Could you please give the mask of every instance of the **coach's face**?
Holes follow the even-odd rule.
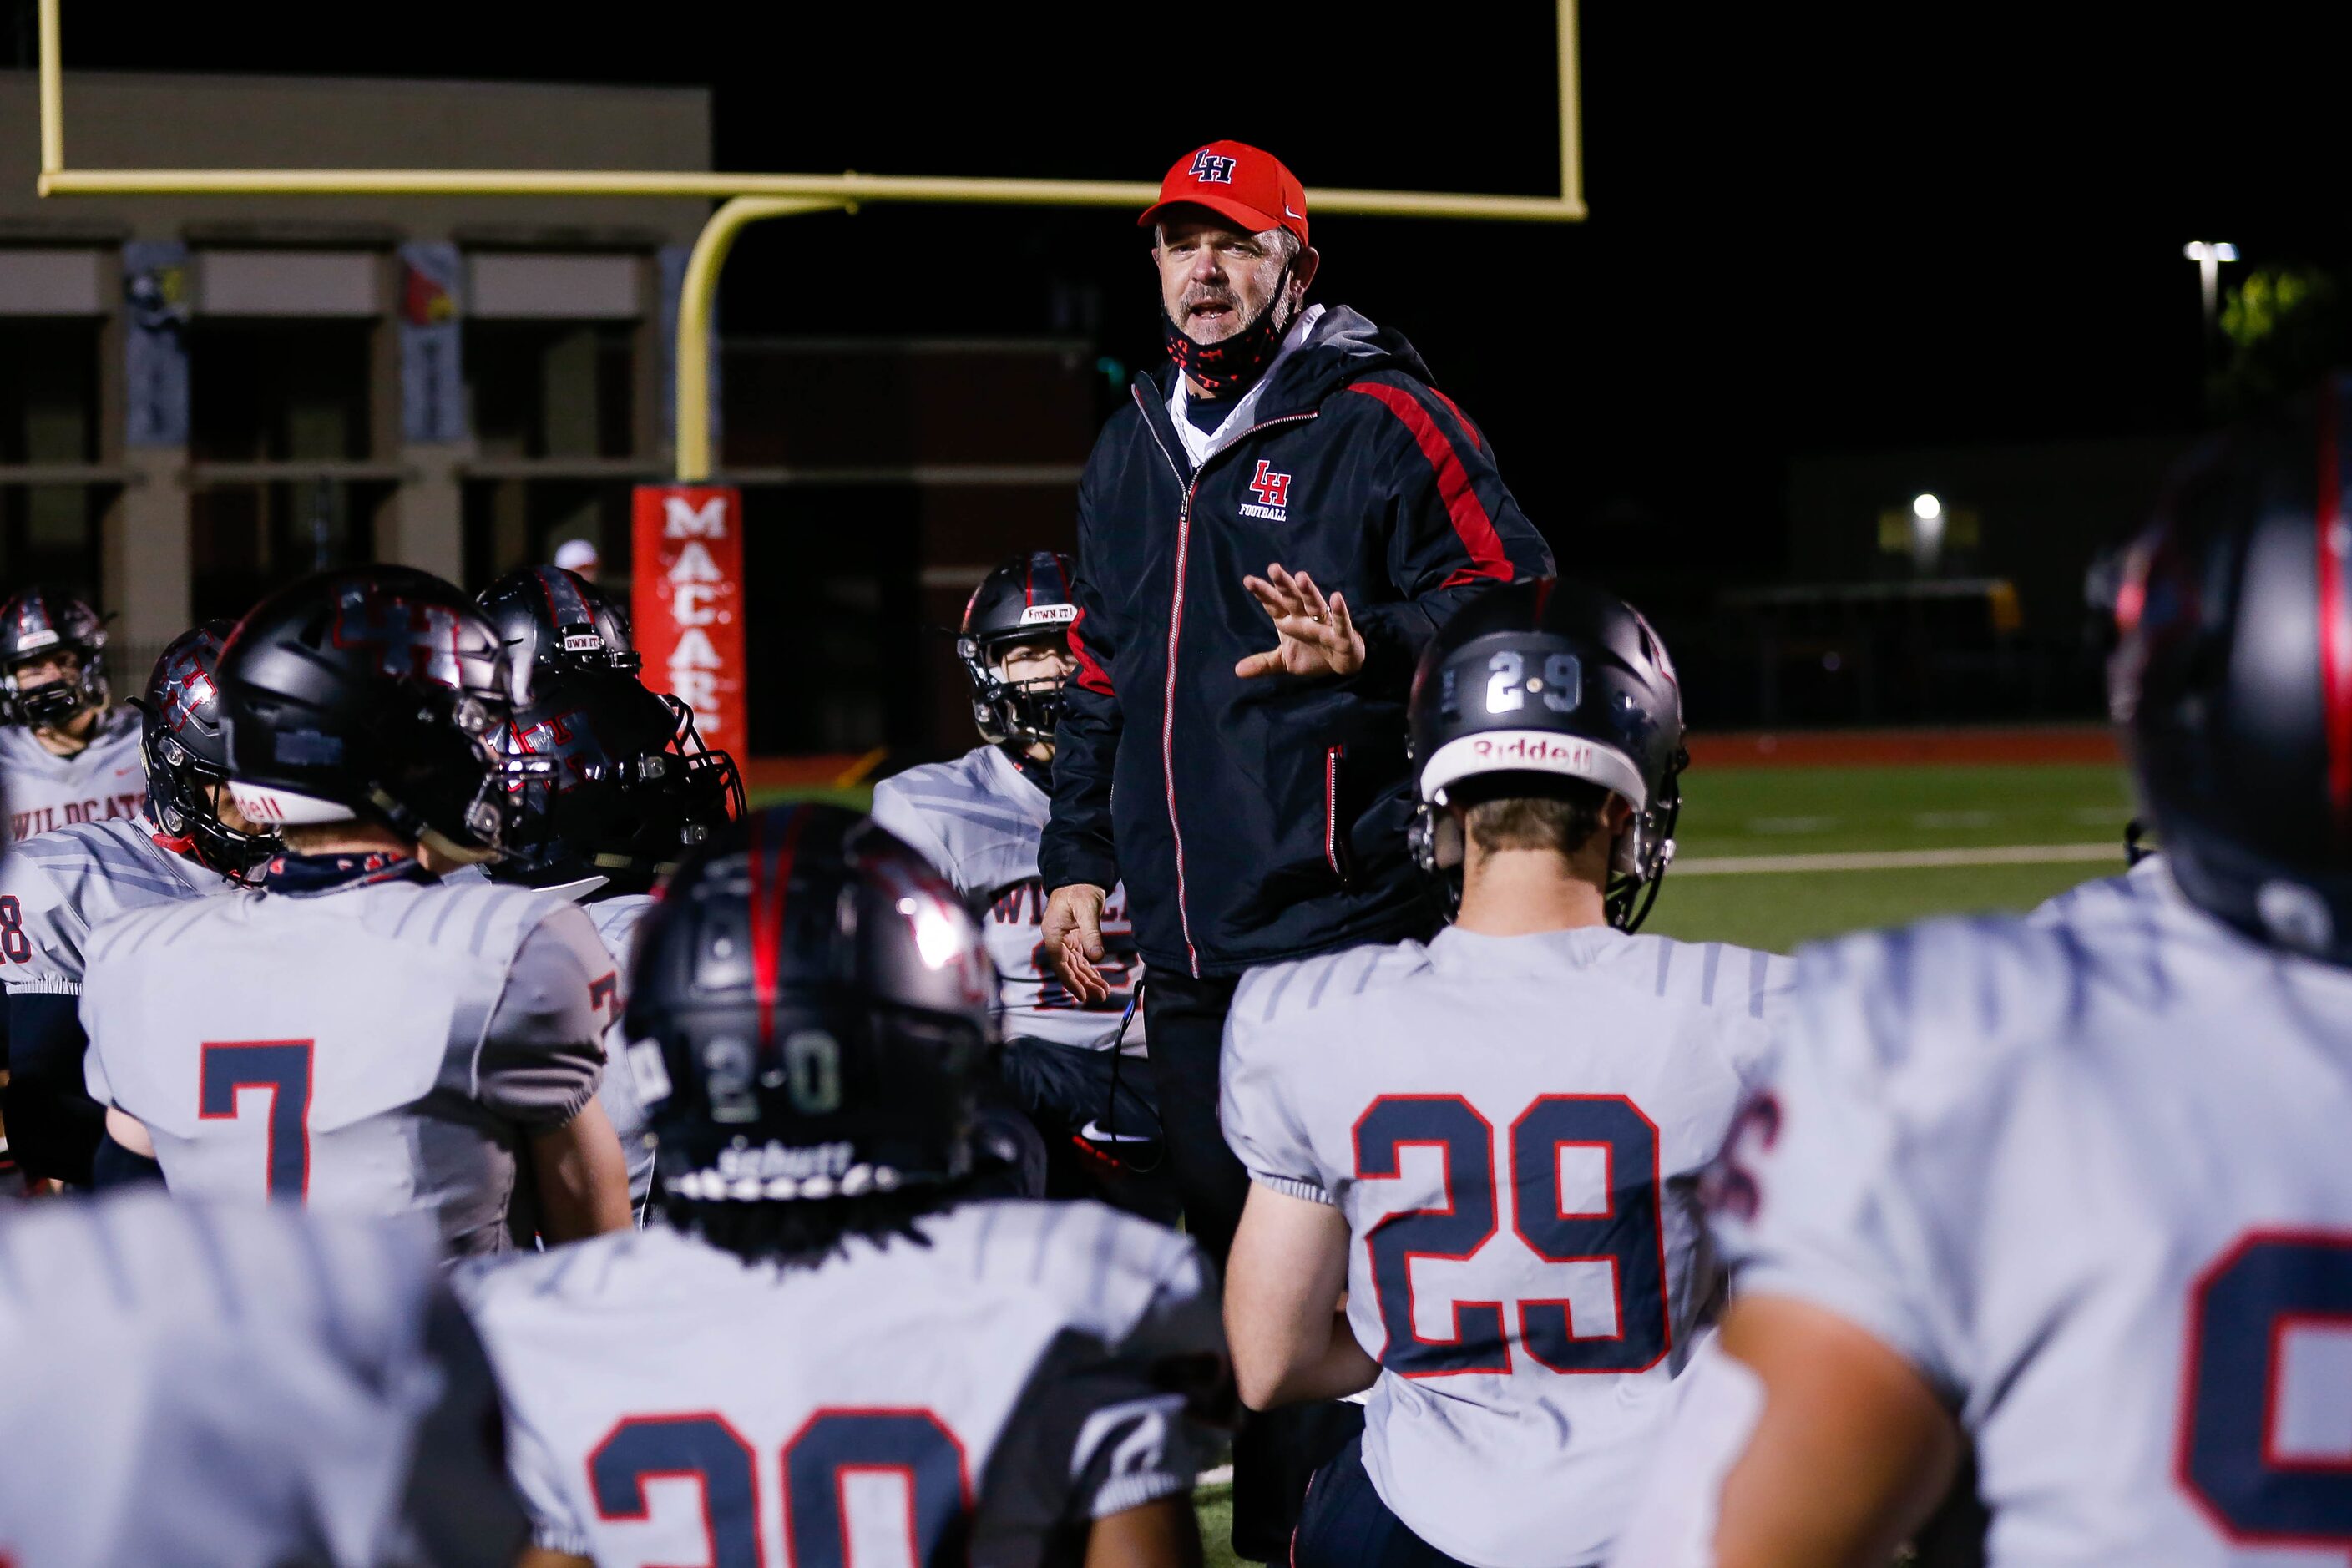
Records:
[[[1197,218],[1173,215],[1160,226],[1153,254],[1160,271],[1163,304],[1169,316],[1186,335],[1202,344],[1223,341],[1256,318],[1283,283],[1283,258],[1268,237],[1245,234],[1197,208]],[[1302,291],[1311,272],[1313,252],[1305,252],[1292,269],[1288,288]]]

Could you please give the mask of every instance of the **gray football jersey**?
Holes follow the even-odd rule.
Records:
[[[485,1361],[441,1283],[437,1239],[429,1222],[330,1219],[279,1207],[185,1204],[148,1190],[98,1201],[51,1201],[0,1213],[0,1421],[14,1438],[0,1474],[0,1561],[37,1568],[113,1568],[134,1563],[236,1568],[270,1563],[482,1568],[511,1561],[523,1527],[482,1436],[497,1407]]]
[[[562,898],[521,889],[386,881],[301,898],[246,891],[130,914],[94,933],[81,1005],[89,1092],[146,1123],[171,1187],[201,1195],[296,1198],[319,1206],[378,1214],[431,1211],[457,1252],[495,1251],[509,1245],[509,1213],[523,1138],[576,1116],[595,1090],[618,987],[614,967],[586,914]]]
[[[876,784],[872,807],[873,819],[929,859],[959,889],[981,920],[986,944],[1000,975],[1005,1034],[1083,1047],[1109,1048],[1143,970],[1135,948],[1124,885],[1111,889],[1101,917],[1106,956],[1100,967],[1113,989],[1106,1002],[1082,1005],[1061,985],[1044,959],[1042,924],[1045,896],[1036,858],[1051,801],[998,747],[986,744],[952,762],[919,766]],[[1139,1011],[1127,1028],[1123,1048],[1139,1047],[1145,1031]]]
[[[1718,1224],[1742,1292],[1795,1296],[1842,1315],[1908,1359],[1971,1430],[1998,1568],[2160,1563],[2173,1568],[2280,1568],[2344,1563],[2352,1549],[2352,973],[2255,944],[2189,904],[2162,868],[2139,868],[2019,920],[1946,921],[1806,950],[1770,1092],[1736,1138]]]
[[[643,1221],[653,1179],[655,1156],[645,1108],[627,1064],[620,1016],[625,1005],[632,942],[636,926],[655,900],[648,895],[617,895],[582,906],[594,924],[611,959],[618,985],[612,1020],[605,1036],[606,1065],[596,1093],[614,1126],[627,1161],[632,1207]]]
[[[0,980],[8,993],[74,994],[79,992],[89,933],[100,924],[129,911],[224,890],[232,884],[205,867],[155,842],[153,823],[142,816],[88,822],[44,833],[16,844],[0,860]]]
[[[1098,1205],[973,1202],[917,1222],[928,1242],[856,1240],[814,1268],[751,1263],[665,1226],[597,1238],[545,1255],[471,1265],[458,1272],[507,1399],[509,1464],[541,1545],[616,1568],[688,1563],[762,1565],[965,1562],[989,1568],[1034,1564],[1055,1530],[1186,1491],[1216,1447],[1193,1394],[1222,1384],[1223,1342],[1212,1272],[1192,1242]]]
[[[1347,1312],[1357,1339],[1383,1366],[1367,1406],[1363,1464],[1381,1499],[1413,1531],[1453,1557],[1501,1568],[1595,1562],[1609,1543],[1671,1407],[1670,1386],[1721,1283],[1698,1207],[1698,1176],[1719,1155],[1790,976],[1790,960],[1718,944],[1691,945],[1598,927],[1498,939],[1450,929],[1430,942],[1367,947],[1249,972],[1229,1010],[1222,1066],[1222,1127],[1253,1181],[1292,1196],[1338,1205],[1351,1232]]]
[[[69,758],[47,752],[27,728],[17,724],[0,727],[0,800],[5,803],[8,839],[18,840],[70,825],[134,816],[147,809],[147,787],[141,742],[141,720],[136,710],[125,706],[106,712],[92,743]]]

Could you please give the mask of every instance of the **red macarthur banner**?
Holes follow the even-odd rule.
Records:
[[[644,659],[643,679],[655,690],[675,693],[692,709],[702,737],[710,746],[747,753],[740,492],[730,486],[639,486],[634,495],[634,635]]]

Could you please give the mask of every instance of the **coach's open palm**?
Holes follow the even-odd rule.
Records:
[[[1096,963],[1106,955],[1100,927],[1108,892],[1098,886],[1078,883],[1053,889],[1042,919],[1042,947],[1060,981],[1082,1005],[1092,1005],[1108,999],[1111,988]]]
[[[1306,573],[1293,574],[1278,563],[1269,564],[1266,577],[1245,576],[1243,584],[1271,616],[1279,639],[1276,648],[1245,657],[1234,667],[1236,677],[1250,679],[1278,673],[1305,677],[1350,675],[1361,668],[1365,658],[1365,640],[1354,626],[1343,595],[1335,594],[1327,598]]]

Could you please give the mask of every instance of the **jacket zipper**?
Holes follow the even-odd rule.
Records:
[[[1247,427],[1212,454],[1187,478],[1153,423],[1139,383],[1130,389],[1147,426],[1185,492],[1180,514],[1171,595],[1171,626],[1167,643],[1165,684],[1163,693],[1162,752],[1163,781],[1175,854],[1180,926],[1186,943],[1192,978],[1201,978],[1197,949],[1190,929],[1184,858],[1173,777],[1173,704],[1188,559],[1190,521],[1200,479],[1217,458],[1237,447],[1244,439],[1276,425],[1313,419],[1317,411],[1277,416]]]
[[[1344,759],[1345,743],[1336,743],[1326,747],[1326,823],[1325,847],[1327,862],[1344,889],[1349,887],[1351,879],[1340,853],[1340,831],[1337,789],[1340,762]]]

